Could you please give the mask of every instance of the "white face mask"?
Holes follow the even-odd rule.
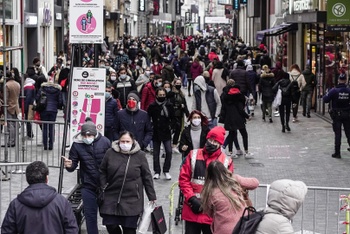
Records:
[[[89,145],[93,143],[94,139],[95,138],[89,138],[91,137],[87,138],[83,138],[83,141],[84,143]]]
[[[132,144],[128,143],[119,143],[119,146],[122,151],[127,152],[131,150],[132,146]]]
[[[114,81],[116,80],[116,76],[111,76],[111,80]]]
[[[201,119],[194,119],[193,118],[192,123],[194,126],[199,126],[201,123]]]

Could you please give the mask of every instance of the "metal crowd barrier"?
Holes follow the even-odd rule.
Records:
[[[28,185],[26,181],[25,174],[21,173],[9,173],[15,170],[20,170],[24,172],[27,166],[31,162],[23,162],[21,163],[0,163],[0,171],[1,175],[0,186],[0,227],[3,219],[8,207],[9,203],[21,192],[25,189]]]
[[[350,192],[350,188],[324,187],[308,186],[308,191],[302,206],[300,208],[292,221],[293,229],[294,227],[295,234],[326,234],[345,233],[346,227],[346,209],[341,211],[343,204],[340,198],[342,195],[349,196]],[[169,233],[180,233],[181,229],[184,224],[181,220],[178,226],[174,224],[174,219],[176,207],[178,207],[178,198],[179,190],[175,182],[170,191],[169,198],[170,202],[169,219],[173,219],[169,223]],[[249,191],[249,195],[255,208],[262,209],[266,207],[267,196],[269,185],[265,184],[261,184],[256,190]]]
[[[30,162],[39,160],[44,162],[50,167],[60,167],[62,141],[63,137],[67,137],[69,136],[63,136],[64,128],[64,122],[40,121],[36,121],[20,120],[17,119],[8,121],[15,121],[15,128],[16,134],[15,143],[15,147],[1,147],[0,152],[0,162]],[[54,141],[53,150],[45,150],[42,141],[42,128],[43,124],[54,124]],[[32,126],[32,130],[35,137],[32,138],[27,137],[27,125],[29,122]],[[1,128],[0,141],[1,145],[5,145],[5,137],[8,136]],[[69,141],[68,137],[67,143]]]

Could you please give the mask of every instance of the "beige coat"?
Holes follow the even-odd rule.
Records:
[[[19,100],[20,92],[20,87],[19,83],[12,79],[11,79],[6,82],[7,101],[8,106],[7,109],[10,114],[15,115],[20,114],[18,101]]]
[[[226,77],[226,81],[221,77],[224,70],[223,68],[219,69],[215,69],[213,70],[212,79],[215,85],[215,89],[216,88],[219,95],[220,96],[222,95],[223,89],[226,85],[228,77]]]

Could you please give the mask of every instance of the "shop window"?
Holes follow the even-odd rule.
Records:
[[[5,7],[5,18],[7,19],[11,19],[13,18],[12,14],[13,10],[13,0],[2,0],[3,3],[4,1]],[[0,9],[0,18],[3,18],[3,9]]]

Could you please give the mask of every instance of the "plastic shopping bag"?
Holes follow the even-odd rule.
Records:
[[[278,89],[277,93],[274,100],[272,104],[273,107],[276,108],[281,104],[282,97],[282,93],[281,89]]]
[[[147,207],[145,207],[141,220],[138,225],[137,232],[137,234],[143,234],[148,232],[151,225],[151,219],[152,213],[155,207],[154,208],[154,204],[152,204],[148,203]]]

